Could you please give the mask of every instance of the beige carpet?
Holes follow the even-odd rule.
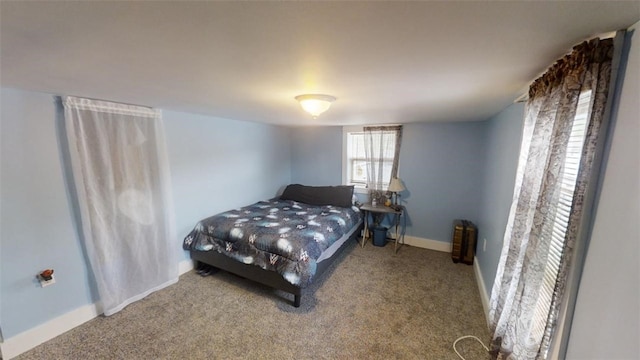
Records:
[[[99,317],[23,354],[19,359],[430,359],[458,359],[452,348],[452,342],[462,335],[476,335],[486,343],[489,337],[472,266],[451,263],[449,254],[405,246],[394,256],[393,246],[375,247],[369,244],[363,248],[353,242],[320,280],[303,292],[302,307],[296,308],[289,306],[292,296],[222,272],[204,278],[192,272],[183,275],[178,283],[151,295],[110,317]],[[470,339],[459,343],[459,350],[468,359],[488,359],[487,355],[479,344]]]

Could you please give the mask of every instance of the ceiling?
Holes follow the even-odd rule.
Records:
[[[4,2],[0,2],[0,85],[7,87],[65,95],[74,95],[208,115],[223,118],[283,125],[334,125],[485,120],[506,107],[524,92],[530,82],[575,44],[598,34],[625,28],[640,20],[640,1],[612,1],[398,2],[185,2]],[[338,97],[330,110],[315,120],[301,110],[294,97],[304,93],[324,93]]]

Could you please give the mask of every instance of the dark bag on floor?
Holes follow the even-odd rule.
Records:
[[[453,222],[452,251],[452,259],[454,263],[462,262],[471,265],[473,264],[477,240],[477,230],[474,224],[471,221],[458,219]]]

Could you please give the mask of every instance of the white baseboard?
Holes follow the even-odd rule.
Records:
[[[446,252],[451,252],[452,246],[451,242],[445,242],[422,238],[407,235],[404,238],[404,244],[408,245],[437,251]]]
[[[0,344],[0,349],[1,359],[7,360],[15,357],[80,325],[102,314],[102,311],[97,303],[83,306],[46,322],[12,337],[5,339]],[[180,261],[178,268],[181,275],[193,269],[194,265],[191,259]]]
[[[101,313],[96,304],[89,304],[76,309],[33,328],[7,339],[0,343],[0,347],[3,359],[10,359],[19,355],[35,347],[96,317]]]
[[[477,284],[479,289],[479,291],[487,324],[488,328],[490,324],[489,313],[489,298],[483,278],[477,257],[475,257],[473,266]]]

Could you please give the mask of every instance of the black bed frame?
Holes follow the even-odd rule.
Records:
[[[263,269],[255,265],[242,263],[216,251],[197,251],[191,250],[190,254],[196,265],[200,262],[242,277],[294,295],[293,306],[299,307],[301,303],[301,294],[302,288],[292,284],[286,280],[277,272]],[[360,235],[362,228],[362,223],[358,228],[342,246],[338,248],[333,256],[322,261],[318,264],[314,280],[315,282],[339,256],[338,256],[350,242],[356,240]]]

